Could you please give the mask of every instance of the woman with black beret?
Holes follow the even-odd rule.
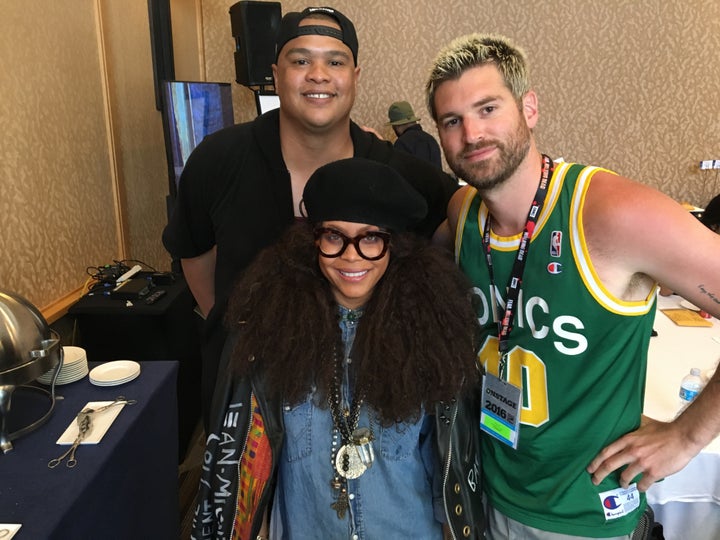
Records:
[[[311,176],[302,195],[307,220],[295,224],[278,243],[262,252],[241,278],[232,295],[227,320],[232,336],[226,345],[213,406],[213,425],[207,444],[192,538],[372,538],[481,538],[483,528],[479,461],[477,327],[467,284],[448,253],[407,232],[427,211],[425,200],[392,168],[374,161],[352,158],[324,165]]]

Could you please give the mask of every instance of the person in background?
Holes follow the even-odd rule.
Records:
[[[204,314],[202,391],[203,419],[206,428],[220,354],[226,336],[221,323],[232,283],[260,250],[277,240],[285,229],[301,216],[299,205],[303,188],[310,174],[322,164],[356,155],[388,164],[402,174],[425,199],[430,210],[414,229],[429,237],[444,219],[448,201],[457,184],[448,175],[405,153],[394,151],[391,145],[364,131],[350,119],[360,74],[357,36],[352,22],[340,12],[328,7],[315,7],[284,14],[279,27],[276,46],[276,62],[272,67],[275,88],[280,100],[280,108],[262,115],[253,121],[218,131],[205,138],[191,154],[181,176],[176,204],[163,235],[163,243],[174,259],[180,260],[183,272],[200,310]]]
[[[469,184],[454,195],[448,211],[448,226],[438,231],[437,240],[454,238],[456,259],[474,286],[478,318],[484,330],[479,357],[486,369],[481,416],[484,488],[488,503],[488,538],[525,539],[630,538],[646,505],[644,492],[656,481],[681,469],[720,433],[720,373],[716,373],[700,396],[674,422],[641,421],[648,347],[654,317],[657,282],[662,282],[708,312],[720,317],[720,239],[669,197],[649,187],[601,168],[571,163],[556,163],[537,149],[533,133],[538,121],[538,98],[530,85],[525,54],[506,37],[475,34],[454,40],[435,58],[426,87],[428,109],[436,122],[444,155],[455,174]]]
[[[389,125],[392,127],[397,137],[394,147],[431,163],[438,169],[442,169],[441,154],[440,148],[434,137],[423,130],[409,102],[405,101],[399,101],[391,104],[388,110]]]
[[[370,160],[352,157],[320,167],[306,183],[302,200],[309,220],[292,225],[278,242],[262,251],[244,273],[231,297],[226,320],[232,331],[223,354],[222,371],[230,375],[218,383],[197,503],[192,538],[289,539],[322,538],[386,538],[441,539],[444,532],[454,538],[482,538],[484,524],[481,499],[478,418],[479,371],[476,363],[477,327],[466,281],[446,251],[407,231],[426,215],[427,203],[392,167]]]
[[[720,195],[716,195],[708,204],[700,217],[700,221],[711,230],[716,233],[720,233]]]

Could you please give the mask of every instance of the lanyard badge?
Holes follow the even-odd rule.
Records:
[[[520,388],[490,373],[486,373],[483,378],[482,393],[482,402],[480,414],[480,430],[515,449],[517,448],[520,423],[520,413],[522,394]]]
[[[498,318],[498,349],[500,357],[499,368],[499,377],[487,372],[483,378],[480,429],[500,441],[516,449],[518,444],[520,421],[520,412],[522,404],[522,389],[507,381],[509,337],[512,329],[526,262],[534,229],[547,193],[548,181],[553,171],[553,162],[548,156],[544,155],[539,185],[528,215],[510,277],[506,289],[506,298],[505,311]],[[493,295],[496,289],[493,268],[490,239],[491,215],[487,215],[482,241]],[[499,303],[493,298],[494,307]]]

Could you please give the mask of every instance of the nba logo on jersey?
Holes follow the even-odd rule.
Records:
[[[561,257],[562,231],[555,230],[551,232],[550,247],[550,255],[553,257]]]

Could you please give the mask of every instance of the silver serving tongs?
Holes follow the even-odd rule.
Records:
[[[101,412],[114,406],[121,404],[131,405],[136,403],[136,400],[128,400],[123,396],[119,396],[116,400],[111,403],[107,404],[96,409],[89,408],[85,408],[78,413],[76,420],[78,427],[78,435],[68,450],[60,456],[49,461],[48,468],[55,468],[67,457],[66,467],[71,468],[75,467],[77,463],[75,453],[78,447],[90,431],[92,423],[92,415],[96,413]]]

